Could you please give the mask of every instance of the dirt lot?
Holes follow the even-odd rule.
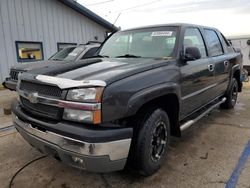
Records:
[[[230,188],[235,187],[243,187],[250,188],[250,123],[250,84],[245,84],[244,88],[244,92],[240,94],[236,108],[233,110],[224,110],[216,109],[209,115],[184,132],[181,139],[172,138],[170,150],[165,163],[159,172],[150,177],[145,178],[137,175],[130,170],[106,174],[98,174],[81,171],[67,166],[51,158],[44,158],[37,161],[28,166],[19,173],[14,179],[12,187],[59,187],[66,188],[89,187],[170,187],[210,187],[225,187]],[[0,91],[0,156],[0,187],[8,187],[10,181],[15,172],[30,161],[42,155],[28,144],[23,139],[11,126],[11,117],[3,115],[3,104],[15,97],[15,94],[5,90]]]

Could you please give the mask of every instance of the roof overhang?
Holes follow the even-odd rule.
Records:
[[[114,25],[110,23],[104,19],[88,9],[80,4],[73,0],[57,0],[67,6],[68,6],[76,11],[92,20],[101,25],[112,32],[114,32],[118,30],[118,28]]]

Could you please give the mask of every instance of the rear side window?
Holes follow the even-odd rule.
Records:
[[[231,46],[230,43],[221,32],[220,34],[222,37],[226,45],[226,46],[230,47]]]
[[[226,47],[226,51],[225,49],[224,53],[234,53],[235,51],[233,47],[232,48],[232,44],[231,41],[226,39],[225,37],[221,32],[220,34],[221,38],[220,36],[223,45]]]
[[[208,29],[203,30],[205,31],[205,37],[208,43],[210,54],[211,52],[211,56],[218,56],[223,54],[223,51],[221,43],[218,36],[214,30]]]

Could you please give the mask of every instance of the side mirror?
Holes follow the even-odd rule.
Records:
[[[201,54],[199,49],[196,47],[187,47],[185,50],[183,59],[186,61],[191,61],[196,60],[201,58]]]

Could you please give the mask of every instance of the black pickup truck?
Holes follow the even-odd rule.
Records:
[[[217,29],[189,24],[169,24],[137,28],[118,32],[109,37],[100,48],[95,57],[70,64],[51,65],[24,73],[19,76],[17,89],[20,99],[12,104],[13,117],[14,125],[23,137],[33,146],[47,155],[52,156],[71,166],[95,172],[109,172],[123,169],[127,164],[138,170],[141,174],[150,175],[157,171],[162,164],[167,154],[171,135],[179,137],[183,131],[214,108],[220,106],[224,108],[233,108],[237,99],[237,95],[242,89],[240,77],[242,67],[240,54],[234,51],[226,39]]]

